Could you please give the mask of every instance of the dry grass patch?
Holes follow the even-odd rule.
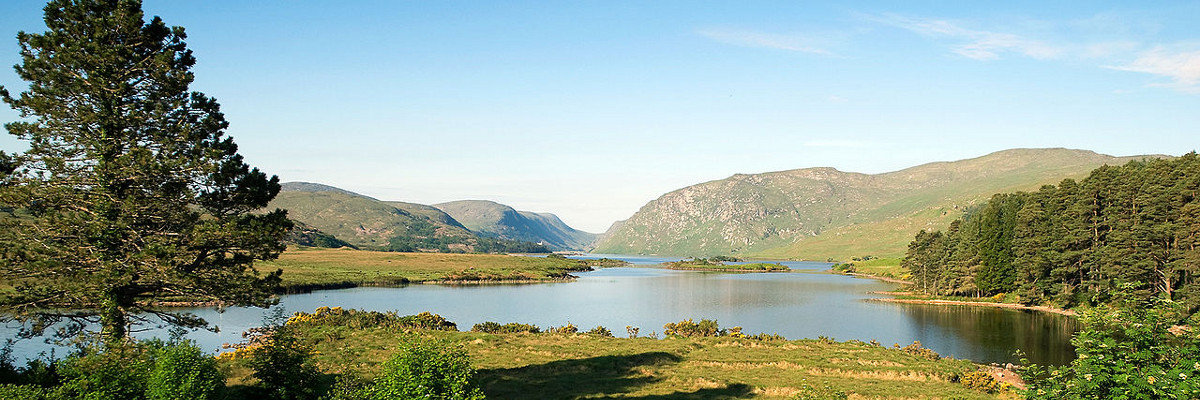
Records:
[[[832,358],[827,361],[834,364],[847,364],[852,363],[864,366],[873,366],[896,367],[903,367],[904,365],[896,362],[884,360],[847,359],[845,358]]]

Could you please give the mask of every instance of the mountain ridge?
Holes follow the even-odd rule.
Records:
[[[619,226],[615,223],[596,245],[595,251],[609,253],[642,253],[680,256],[739,255],[805,259],[848,258],[858,251],[894,256],[902,254],[912,234],[926,227],[943,227],[966,208],[1000,192],[1033,189],[1068,178],[1080,178],[1098,166],[1143,158],[1167,157],[1159,155],[1115,157],[1084,150],[1056,148],[1050,149],[1008,149],[969,159],[928,163],[895,171],[876,174],[845,172],[827,166],[750,174],[737,174],[671,191],[650,202]]]
[[[435,206],[398,201],[383,201],[364,195],[324,184],[307,182],[284,182],[281,191],[268,207],[288,209],[291,218],[335,238],[363,248],[395,248],[401,242],[400,248],[437,245],[460,251],[472,251],[475,237],[534,243],[542,242],[549,248],[557,250],[582,250],[594,241],[595,235],[573,229],[565,224],[555,214],[518,211],[506,205],[488,201],[493,207],[510,215],[503,221],[477,222],[475,227],[484,229],[472,229],[451,215]]]
[[[487,200],[461,200],[432,205],[460,222],[471,231],[504,239],[526,241],[541,243],[554,250],[585,250],[595,241],[596,235],[571,228],[554,214],[525,211],[519,211],[507,205]]]

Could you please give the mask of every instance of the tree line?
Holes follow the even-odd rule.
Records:
[[[1200,158],[1193,152],[1175,159],[1155,159],[1130,162],[1122,166],[1102,166],[1080,181],[1067,179],[1056,185],[1046,185],[1036,191],[996,194],[986,204],[973,208],[943,231],[920,231],[911,243],[901,264],[911,272],[914,290],[938,296],[978,296],[1015,295],[1020,302],[1030,305],[1050,305],[1066,308],[1107,304],[1118,292],[1142,299],[1163,298],[1183,304],[1189,314],[1200,310],[1200,197]]]

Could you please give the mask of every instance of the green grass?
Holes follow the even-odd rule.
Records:
[[[886,277],[897,279],[906,279],[908,274],[907,270],[901,266],[901,258],[878,258],[865,261],[856,261],[852,262],[857,273]]]
[[[759,262],[744,264],[734,264],[712,263],[704,259],[694,260],[671,262],[661,264],[668,269],[691,270],[714,271],[730,271],[753,272],[783,272],[790,271],[789,267],[774,263]]]
[[[835,265],[833,269],[836,271],[845,271],[844,265],[848,264],[852,266],[852,270],[848,271],[854,273],[902,280],[906,280],[909,278],[907,270],[901,266],[901,258],[894,258],[887,257],[883,258],[875,258],[863,261],[852,261],[845,264]]]
[[[295,289],[364,285],[385,285],[439,281],[495,281],[499,280],[546,281],[562,279],[568,272],[586,269],[578,260],[503,255],[377,252],[346,249],[290,248],[274,261],[256,263],[255,267],[261,271],[283,270],[282,283],[285,288]]]
[[[441,338],[465,347],[478,373],[477,377],[488,399],[571,399],[594,398],[674,399],[792,399],[803,385],[826,386],[848,393],[851,399],[870,398],[947,398],[974,399],[1014,398],[1013,394],[992,395],[966,388],[953,380],[980,367],[967,361],[925,358],[917,354],[856,341],[758,339],[726,337],[683,338],[615,338],[584,334],[497,334],[417,330],[420,335]],[[315,345],[317,365],[328,374],[354,373],[369,378],[393,352],[404,329],[305,322],[293,325],[305,340]],[[226,361],[233,384],[247,383],[248,371]]]

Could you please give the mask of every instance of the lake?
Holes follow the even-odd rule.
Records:
[[[894,290],[897,285],[870,279],[823,273],[831,264],[812,262],[782,262],[796,271],[791,273],[723,273],[667,270],[648,266],[673,259],[608,255],[635,263],[636,267],[608,268],[573,274],[580,278],[571,282],[516,285],[414,285],[390,288],[366,287],[281,296],[279,307],[287,314],[324,306],[383,311],[396,310],[402,315],[430,311],[457,323],[460,330],[469,330],[473,324],[486,321],[531,323],[543,327],[573,324],[584,330],[603,325],[619,336],[625,336],[627,326],[638,327],[641,335],[661,334],[663,324],[689,318],[717,320],[722,327],[742,326],[745,333],[776,333],[791,339],[829,337],[841,341],[853,339],[905,346],[916,340],[944,356],[983,362],[1017,362],[1014,351],[1023,350],[1031,361],[1041,364],[1065,364],[1075,357],[1068,340],[1078,325],[1072,318],[1043,313],[984,307],[916,305],[867,301],[880,296],[870,292]],[[240,332],[261,325],[270,312],[262,309],[235,308],[219,313],[211,309],[190,309],[221,329],[219,333],[200,331],[188,335],[207,349],[217,349],[221,343],[241,341]],[[25,357],[47,347],[39,341],[24,341],[16,345],[14,353]],[[163,334],[142,332],[139,336]]]

